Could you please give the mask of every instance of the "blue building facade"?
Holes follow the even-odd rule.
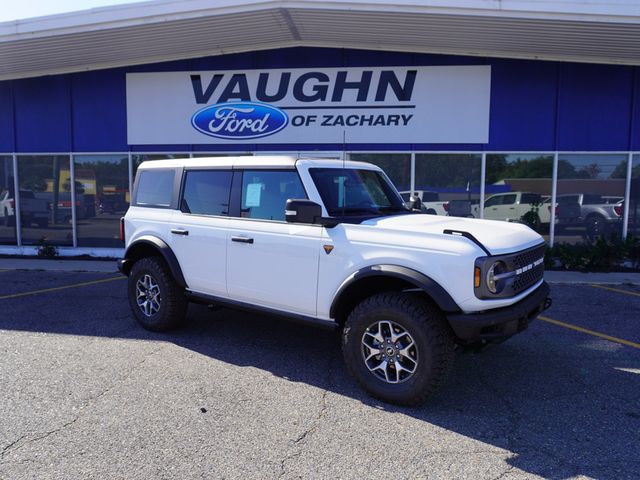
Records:
[[[525,190],[544,196],[586,193],[601,195],[603,202],[618,203],[619,218],[611,228],[625,234],[637,227],[636,208],[628,203],[636,197],[634,180],[640,172],[640,67],[325,48],[296,47],[6,81],[0,83],[0,190],[5,190],[5,210],[0,212],[0,250],[11,251],[45,242],[81,252],[114,254],[118,252],[117,217],[125,210],[135,168],[140,161],[179,156],[280,153],[341,155],[371,161],[383,166],[400,190],[420,190],[439,194],[441,200],[467,198],[478,205],[473,216],[484,216],[484,203],[492,193]],[[267,144],[223,144],[137,145],[127,143],[126,73],[148,72],[233,71],[288,68],[447,66],[454,65],[491,65],[491,78],[488,143],[478,144],[386,143],[349,143]],[[45,229],[29,222],[30,213],[26,208],[30,194],[49,203],[50,220]],[[552,242],[564,240],[551,221],[545,233]],[[587,232],[575,230],[563,241],[576,242],[584,240]],[[25,198],[16,206],[15,191]]]

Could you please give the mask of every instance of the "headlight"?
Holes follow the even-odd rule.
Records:
[[[486,281],[487,287],[490,292],[494,294],[500,293],[504,287],[504,282],[501,282],[501,274],[504,274],[507,270],[506,264],[501,261],[497,261],[490,267],[486,275]]]

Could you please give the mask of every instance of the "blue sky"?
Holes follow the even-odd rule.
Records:
[[[0,0],[0,22],[2,22],[35,17],[69,12],[118,4],[133,3],[140,0]]]

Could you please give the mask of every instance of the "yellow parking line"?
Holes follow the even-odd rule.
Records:
[[[602,285],[592,284],[589,286],[615,292],[640,297],[640,293],[615,288]]]
[[[19,293],[0,296],[0,300],[20,297],[45,293],[67,289],[97,284],[118,280],[122,280],[128,278],[123,276],[119,276],[121,277],[116,277],[105,279],[91,281],[51,288]]]
[[[587,329],[571,324],[560,321],[544,316],[539,316],[538,319],[559,326],[604,339],[612,342],[617,343],[634,348],[640,349],[640,344],[627,340],[616,337],[611,336],[598,332]]]

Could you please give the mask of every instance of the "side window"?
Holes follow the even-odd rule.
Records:
[[[485,205],[485,207],[489,207],[494,206],[501,204],[502,196],[493,196],[486,200]]]
[[[185,213],[211,215],[228,215],[229,199],[232,175],[232,171],[225,171],[209,170],[207,171],[187,171],[185,176],[184,191],[180,206],[181,211]]]
[[[504,195],[502,200],[502,204],[505,205],[515,204],[517,195],[515,194],[511,194],[507,195]]]
[[[542,203],[540,195],[532,193],[526,193],[521,195],[521,199],[520,203],[523,204],[537,204]]]
[[[243,175],[241,209],[241,217],[250,218],[285,221],[285,206],[288,198],[306,199],[307,197],[297,171],[280,171],[257,170],[253,171],[245,171]]]
[[[135,201],[136,205],[145,206],[159,206],[166,207],[170,206],[173,193],[173,186],[175,173],[173,169],[170,170],[151,169],[139,171],[140,178],[138,183]]]

